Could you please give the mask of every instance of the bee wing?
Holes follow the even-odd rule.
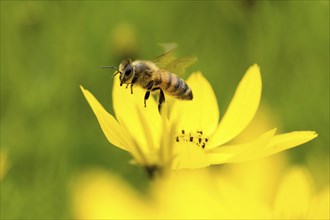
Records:
[[[173,50],[169,50],[171,51],[168,51],[161,55],[155,58],[153,61],[160,69],[165,69],[165,67],[166,67],[177,58],[176,57],[174,54]]]
[[[153,62],[161,69],[165,69],[169,71],[178,75],[180,75],[184,73],[187,67],[188,67],[197,61],[197,57],[185,57],[177,58],[174,53],[176,46],[176,44],[171,43],[169,44],[161,44],[161,45],[164,49],[166,52],[163,54],[154,59]]]
[[[166,65],[164,68],[165,69],[169,71],[178,75],[179,75],[183,74],[188,67],[197,61],[197,57],[181,57],[183,58],[179,58],[175,59]]]
[[[171,42],[167,42],[169,43],[158,43],[159,46],[162,47],[162,48],[164,51],[165,52],[173,51],[174,50],[178,47],[177,43]]]

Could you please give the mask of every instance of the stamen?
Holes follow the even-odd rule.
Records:
[[[208,137],[203,137],[203,131],[199,130],[192,132],[186,133],[185,130],[182,129],[179,135],[175,137],[176,142],[177,142],[183,141],[193,143],[200,147],[204,149],[209,139]]]

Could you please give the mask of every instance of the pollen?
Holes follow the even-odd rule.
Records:
[[[175,137],[176,142],[183,142],[181,141],[193,143],[195,145],[204,149],[206,145],[207,141],[208,143],[209,138],[203,136],[203,131],[199,130],[192,132],[186,132],[186,131],[182,129],[179,133],[180,134]]]

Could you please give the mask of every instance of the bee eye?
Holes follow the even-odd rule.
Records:
[[[132,72],[133,69],[132,66],[127,66],[127,69],[126,67],[124,74],[126,75],[124,76],[129,76]]]

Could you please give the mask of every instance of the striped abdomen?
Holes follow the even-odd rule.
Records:
[[[180,78],[176,75],[169,72],[165,70],[159,70],[153,75],[153,79],[155,83],[154,88],[160,87],[167,94],[179,99],[186,100],[192,100],[193,98],[192,90],[190,88],[184,80]]]

